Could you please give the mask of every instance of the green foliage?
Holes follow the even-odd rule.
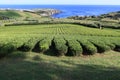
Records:
[[[53,43],[54,41],[55,50],[57,51],[57,55],[60,56],[62,56],[66,54],[68,49],[68,47],[66,45],[66,41],[62,38],[54,38]]]
[[[106,51],[110,50],[110,47],[103,42],[97,39],[92,39],[88,41],[92,42],[97,48],[97,51],[100,53],[102,53]]]
[[[83,39],[79,39],[78,42],[80,42],[81,46],[82,44],[83,50],[83,54],[88,55],[92,55],[96,53],[97,53],[97,49],[92,43],[87,40]]]
[[[13,22],[9,23],[5,23],[4,26],[12,26],[25,25],[36,25],[41,24],[37,22],[39,21],[21,21],[19,22],[15,22],[11,23]]]
[[[83,53],[83,54],[92,55],[96,53],[97,52],[104,52],[110,50],[120,51],[120,35],[119,30],[108,29],[102,30],[91,28],[85,27],[80,25],[68,24],[42,24],[40,25],[30,25],[20,26],[2,27],[0,29],[0,54],[2,54],[16,51],[16,50],[20,51],[24,51],[26,52],[30,51],[37,52],[41,52],[45,53],[46,51],[48,52],[49,50],[55,54],[59,56],[67,55],[78,56]],[[54,40],[53,38],[54,36]],[[6,51],[5,49],[6,47]],[[10,50],[11,48],[11,52]]]
[[[33,38],[31,38],[31,39],[24,43],[19,49],[26,52],[31,51],[35,46],[35,45],[39,39]]]
[[[89,21],[82,21],[79,23],[78,24],[85,26],[94,28],[98,28],[98,26],[95,22]]]
[[[67,43],[68,47],[68,51],[67,55],[70,56],[80,56],[83,52],[83,50],[80,44],[80,43],[75,40],[68,40]]]
[[[14,46],[10,43],[6,43],[8,44],[0,44],[0,57],[6,56],[7,55],[16,50]]]
[[[45,52],[45,51],[49,50],[50,47],[52,42],[51,43],[52,39],[50,38],[46,38],[42,40],[41,40],[39,44],[40,52]]]
[[[111,43],[115,45],[115,46],[114,50],[117,51],[119,51],[120,53],[120,39],[114,39],[110,42],[113,42]]]
[[[104,38],[99,41],[101,41],[105,43],[105,44],[111,48],[111,50],[114,50],[115,48],[115,44],[111,42],[114,42],[115,40]]]

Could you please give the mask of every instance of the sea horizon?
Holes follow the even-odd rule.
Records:
[[[101,5],[105,6],[103,5],[108,6],[120,6],[120,5],[110,4],[0,4],[1,5],[86,5],[84,6],[89,5],[91,6],[94,5],[92,6],[96,5],[101,6]]]

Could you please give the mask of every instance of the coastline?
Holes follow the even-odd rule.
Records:
[[[0,5],[0,9],[3,10],[15,10],[22,11],[26,11],[34,13],[36,12],[41,16],[50,16],[54,18],[66,18],[74,16],[99,16],[103,14],[108,14],[108,13],[120,11],[120,6],[118,5]]]
[[[120,6],[118,5],[34,5],[30,4],[32,5],[0,5],[0,8],[13,9],[21,9],[22,11],[22,9],[26,10],[30,9],[28,10],[37,9],[53,9],[58,10],[63,12],[61,13],[53,16],[56,18],[65,18],[71,16],[77,16],[75,15],[82,16],[87,16],[96,15],[107,14],[105,13],[120,11]]]

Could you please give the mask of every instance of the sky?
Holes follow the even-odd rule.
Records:
[[[27,5],[32,4],[44,4],[42,5],[47,4],[57,4],[55,5],[60,4],[64,4],[62,5],[66,4],[70,5],[68,4],[79,5],[120,5],[120,0],[1,0],[0,3],[1,4],[29,4]]]

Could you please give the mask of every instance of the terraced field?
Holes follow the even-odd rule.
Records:
[[[2,57],[11,53],[11,52],[18,51],[22,51],[27,52],[31,51],[33,52],[42,53],[50,55],[61,56],[65,55],[66,56],[73,56],[88,55],[92,55],[96,53],[103,53],[110,50],[120,51],[120,32],[115,30],[109,29],[102,30],[93,28],[89,28],[84,26],[71,24],[40,24],[42,25],[37,25],[13,26],[1,27],[0,30],[0,56]]]

